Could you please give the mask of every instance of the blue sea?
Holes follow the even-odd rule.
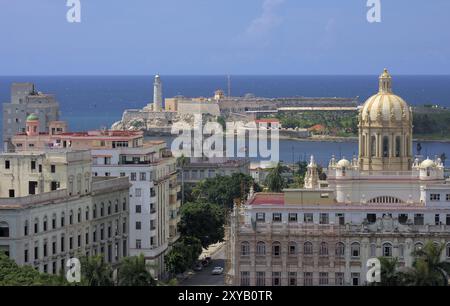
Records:
[[[10,87],[12,82],[34,82],[38,91],[55,94],[60,104],[62,119],[68,121],[70,130],[74,131],[81,130],[97,129],[101,127],[110,127],[112,123],[121,119],[122,112],[129,108],[141,108],[153,100],[153,76],[0,76],[0,102],[10,102]],[[361,103],[378,90],[378,75],[350,76],[240,76],[231,76],[231,95],[242,96],[248,93],[264,97],[289,97],[294,96],[317,97],[358,97]],[[393,77],[393,91],[412,105],[435,104],[450,107],[450,75],[440,76],[417,76],[399,75]],[[166,76],[162,76],[164,98],[179,95],[194,97],[201,96],[210,97],[217,88],[227,91],[227,76]],[[283,141],[280,150],[281,159],[287,161],[302,159],[313,153],[319,154],[318,160],[323,163],[327,162],[331,154],[351,156],[357,149],[356,143],[322,143],[291,141]],[[445,152],[450,156],[450,144],[433,142],[422,144],[423,152],[431,156]]]

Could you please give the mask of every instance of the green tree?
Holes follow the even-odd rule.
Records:
[[[212,203],[216,203],[227,209],[232,209],[235,199],[245,200],[252,185],[255,193],[261,191],[260,185],[256,184],[251,176],[241,173],[235,173],[230,176],[218,176],[200,181],[193,189],[192,194],[194,199]]]
[[[269,191],[274,192],[281,192],[283,188],[287,187],[286,186],[286,183],[282,175],[284,169],[281,163],[279,162],[276,166],[276,167],[272,169],[266,178],[266,185],[269,189]]]
[[[140,256],[126,257],[121,260],[120,265],[118,272],[118,284],[121,286],[152,286],[156,285],[156,282],[152,276],[149,271],[149,265],[145,263],[145,258],[143,254],[138,255]]]
[[[86,257],[80,257],[81,269],[81,281],[83,285],[88,286],[113,286],[112,269],[110,265],[104,262],[102,255],[96,255],[98,256]]]
[[[28,265],[24,266],[18,266],[15,262],[2,252],[0,252],[0,286],[54,286],[69,285],[64,277],[56,275],[52,275],[39,272],[32,267]]]
[[[171,250],[167,253],[165,257],[165,261],[168,271],[172,274],[177,274],[182,273],[193,266],[197,262],[198,258],[202,252],[202,246],[200,240],[194,237],[183,237],[173,245]]]
[[[445,248],[445,244],[436,244],[430,241],[424,245],[424,247],[414,251],[412,255],[415,257],[413,264],[413,269],[409,273],[412,281],[411,285],[422,286],[444,286],[448,285],[448,275],[450,272],[450,263],[441,260],[441,255]]]
[[[182,236],[187,237],[194,237],[200,240],[202,246],[205,248],[212,244],[222,241],[224,237],[224,221],[225,221],[223,208],[216,204],[204,202],[200,202],[196,203],[187,203],[181,207],[181,219],[179,225],[179,230]]]
[[[399,265],[398,258],[379,257],[380,262],[381,266],[381,273],[380,278],[381,282],[377,283],[373,283],[373,285],[380,286],[400,286],[404,284],[402,274],[398,271]]]

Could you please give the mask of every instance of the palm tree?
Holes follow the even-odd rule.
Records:
[[[445,244],[437,244],[430,241],[424,247],[414,251],[412,255],[416,258],[413,263],[413,269],[409,273],[412,280],[412,285],[423,286],[444,286],[448,285],[448,275],[450,272],[450,263],[441,261],[441,255],[445,248]]]
[[[178,167],[181,168],[181,172],[182,188],[182,197],[181,204],[184,204],[184,168],[189,162],[189,158],[188,158],[183,155],[182,154],[179,158],[178,156],[177,163]]]
[[[118,273],[118,284],[121,286],[152,286],[156,285],[156,281],[153,278],[149,271],[149,267],[146,263],[143,254],[138,255],[140,256],[126,257],[121,261]]]
[[[381,265],[381,273],[380,278],[381,282],[373,284],[379,286],[398,286],[402,285],[402,274],[398,270],[399,263],[397,258],[378,257]]]
[[[266,179],[266,184],[269,189],[269,191],[274,192],[281,192],[282,190],[286,185],[284,178],[282,176],[283,171],[284,173],[284,168],[280,162],[279,161],[275,168],[272,169],[268,175]]]
[[[113,286],[112,273],[112,269],[110,265],[104,262],[102,255],[98,255],[91,257],[82,257],[80,261],[81,261],[81,267],[82,283],[87,286]]]

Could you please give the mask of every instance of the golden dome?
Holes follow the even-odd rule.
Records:
[[[362,123],[380,123],[384,121],[405,122],[409,122],[411,119],[410,110],[408,104],[403,99],[392,92],[392,78],[387,69],[385,69],[379,78],[379,92],[366,100],[361,111],[361,115]]]

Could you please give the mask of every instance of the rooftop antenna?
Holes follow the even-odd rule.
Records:
[[[231,78],[229,74],[228,73],[227,79],[228,93],[228,97],[231,97]]]

